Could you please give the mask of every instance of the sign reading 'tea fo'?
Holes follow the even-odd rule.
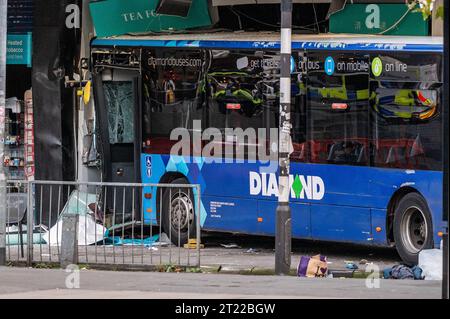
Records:
[[[193,0],[186,16],[181,16],[159,13],[157,9],[160,0],[106,0],[90,3],[90,10],[93,20],[96,33],[98,37],[104,37],[134,33],[156,32],[174,30],[180,30],[211,25],[211,20],[209,12],[207,0]]]
[[[408,6],[402,3],[396,4],[349,4],[348,2],[344,9],[334,14],[330,18],[330,32],[337,33],[375,34],[382,32],[386,35],[403,35],[426,36],[429,34],[429,28],[428,21],[424,21],[421,13],[412,11],[408,12]]]

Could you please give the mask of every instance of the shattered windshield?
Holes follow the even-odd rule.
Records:
[[[126,143],[134,143],[134,126],[133,115],[134,117],[133,108],[134,102],[132,82],[126,81],[116,81],[112,82],[104,82],[104,90],[108,115],[109,139],[111,144]]]

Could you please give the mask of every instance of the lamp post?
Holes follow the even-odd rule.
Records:
[[[275,273],[278,275],[287,275],[290,269],[291,261],[291,212],[289,204],[290,190],[290,183],[289,178],[290,164],[289,157],[291,149],[291,117],[290,113],[291,107],[291,46],[292,24],[292,0],[281,0],[281,26],[280,79],[280,102],[279,153],[279,190],[278,205],[276,213]]]

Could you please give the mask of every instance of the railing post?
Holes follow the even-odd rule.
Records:
[[[27,193],[27,247],[27,266],[30,267],[32,266],[33,258],[33,252],[34,238],[33,234],[34,224],[34,213],[33,196],[34,186],[33,182],[28,182]]]
[[[62,215],[62,230],[61,249],[60,264],[61,268],[65,269],[69,265],[78,263],[78,223],[79,217],[78,213],[71,215]]]
[[[196,225],[196,240],[197,248],[196,246],[197,254],[197,267],[201,266],[200,252],[201,238],[201,186],[197,184],[197,204]]]

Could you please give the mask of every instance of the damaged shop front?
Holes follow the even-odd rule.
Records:
[[[70,5],[78,5],[78,1],[52,1],[8,0],[7,6],[6,87],[5,95],[6,101],[4,114],[5,131],[2,140],[2,162],[6,183],[6,245],[22,245],[27,241],[26,232],[29,188],[27,183],[34,180],[75,180],[75,138],[73,90],[65,88],[65,80],[73,77],[79,43],[79,30],[68,28],[66,8]],[[51,226],[55,221],[44,215],[45,222],[36,226],[35,232],[43,231],[43,227]],[[41,240],[35,233],[33,241],[38,244]]]
[[[134,127],[130,127],[131,119],[140,114],[122,112],[127,104],[133,102],[128,95],[129,83],[105,85],[105,96],[110,102],[110,114],[103,118],[95,110],[90,67],[90,41],[96,34],[90,16],[89,3],[95,6],[96,1],[51,1],[29,1],[30,19],[20,32],[25,32],[23,43],[23,60],[8,64],[8,108],[11,114],[11,123],[17,126],[6,138],[14,154],[5,154],[4,162],[12,173],[17,172],[22,174],[6,177],[14,184],[7,186],[11,193],[7,209],[7,242],[9,253],[17,251],[19,259],[36,257],[29,250],[33,245],[27,242],[27,238],[33,238],[33,244],[42,247],[61,246],[63,222],[65,216],[77,215],[78,246],[152,245],[155,241],[161,243],[162,232],[143,225],[143,217],[139,214],[143,191],[111,188],[100,188],[72,184],[67,188],[54,185],[35,185],[33,181],[51,181],[127,182],[140,182],[133,177],[127,180],[122,178],[122,169],[135,169],[133,150],[135,145]],[[98,134],[103,120],[111,124],[112,134]],[[106,156],[105,144],[113,150],[110,157]],[[106,167],[114,167],[114,174],[105,174]],[[24,10],[23,1],[16,1],[19,5],[17,10]],[[19,45],[19,40],[11,38],[11,45]],[[171,241],[167,236],[162,238],[166,244]],[[16,154],[20,146],[22,148],[20,156]],[[102,143],[107,135],[109,143]],[[163,5],[158,11],[168,9]],[[132,176],[139,176],[139,170]],[[128,162],[128,167],[122,164]]]
[[[6,198],[9,205],[19,204],[25,204],[26,190],[21,182],[33,176],[34,170],[33,110],[31,85],[32,79],[32,53],[33,19],[34,6],[31,0],[26,1],[8,0],[7,11],[7,34],[6,75],[6,100],[4,116],[5,132],[2,141],[3,156],[2,161],[5,177],[8,181]]]

